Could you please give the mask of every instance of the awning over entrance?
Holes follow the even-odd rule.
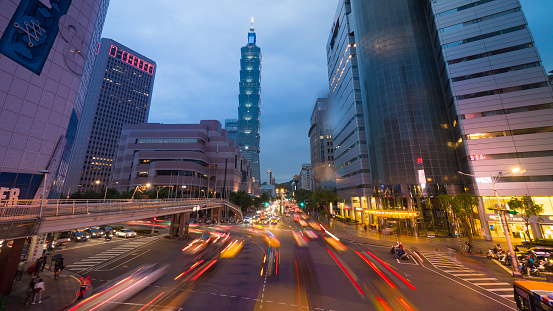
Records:
[[[392,218],[409,218],[418,217],[420,213],[419,211],[392,211],[380,210],[376,210],[372,209],[374,210],[364,210],[368,213],[376,216]]]

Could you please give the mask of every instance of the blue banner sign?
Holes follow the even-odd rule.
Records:
[[[42,70],[59,30],[59,19],[66,14],[71,4],[72,0],[22,0],[20,3],[0,40],[0,52],[37,75],[41,74]]]

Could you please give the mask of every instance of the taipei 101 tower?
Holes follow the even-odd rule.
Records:
[[[260,128],[260,83],[261,77],[260,73],[261,67],[261,53],[260,49],[256,44],[256,34],[253,25],[253,16],[252,23],[248,37],[248,44],[241,48],[240,70],[238,120],[238,124],[237,143],[240,147],[242,154],[250,161],[252,169],[252,175],[256,184],[260,184],[260,166],[259,162]]]

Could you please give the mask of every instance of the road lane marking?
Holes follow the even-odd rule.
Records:
[[[438,271],[422,266],[426,269],[452,281],[460,285],[477,293],[506,307],[515,311],[518,310],[506,304],[487,295],[482,292],[479,291],[454,279]],[[513,291],[513,288],[510,288],[511,291]],[[502,298],[508,299],[504,297],[502,297]],[[478,287],[482,289],[484,288]],[[498,295],[499,296],[501,297],[502,296]]]
[[[506,285],[508,286],[512,284],[501,282],[496,282],[498,283],[472,283],[472,284],[480,286],[487,286],[498,285],[502,285],[502,286]]]
[[[471,281],[486,280],[492,280],[497,281],[497,279],[495,278],[460,278],[466,281]]]
[[[495,291],[512,291],[515,289],[511,288],[498,288],[494,289],[486,289],[486,290],[494,292]]]
[[[483,275],[485,274],[473,273],[464,273],[460,274],[454,273],[450,273],[453,275],[458,277],[461,276],[472,276]]]

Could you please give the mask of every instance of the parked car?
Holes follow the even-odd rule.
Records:
[[[88,240],[88,238],[87,234],[83,231],[74,231],[72,234],[71,239],[76,242],[83,242]]]
[[[126,238],[130,237],[134,237],[138,234],[131,229],[120,229],[120,230],[116,232],[116,236],[118,236]]]

